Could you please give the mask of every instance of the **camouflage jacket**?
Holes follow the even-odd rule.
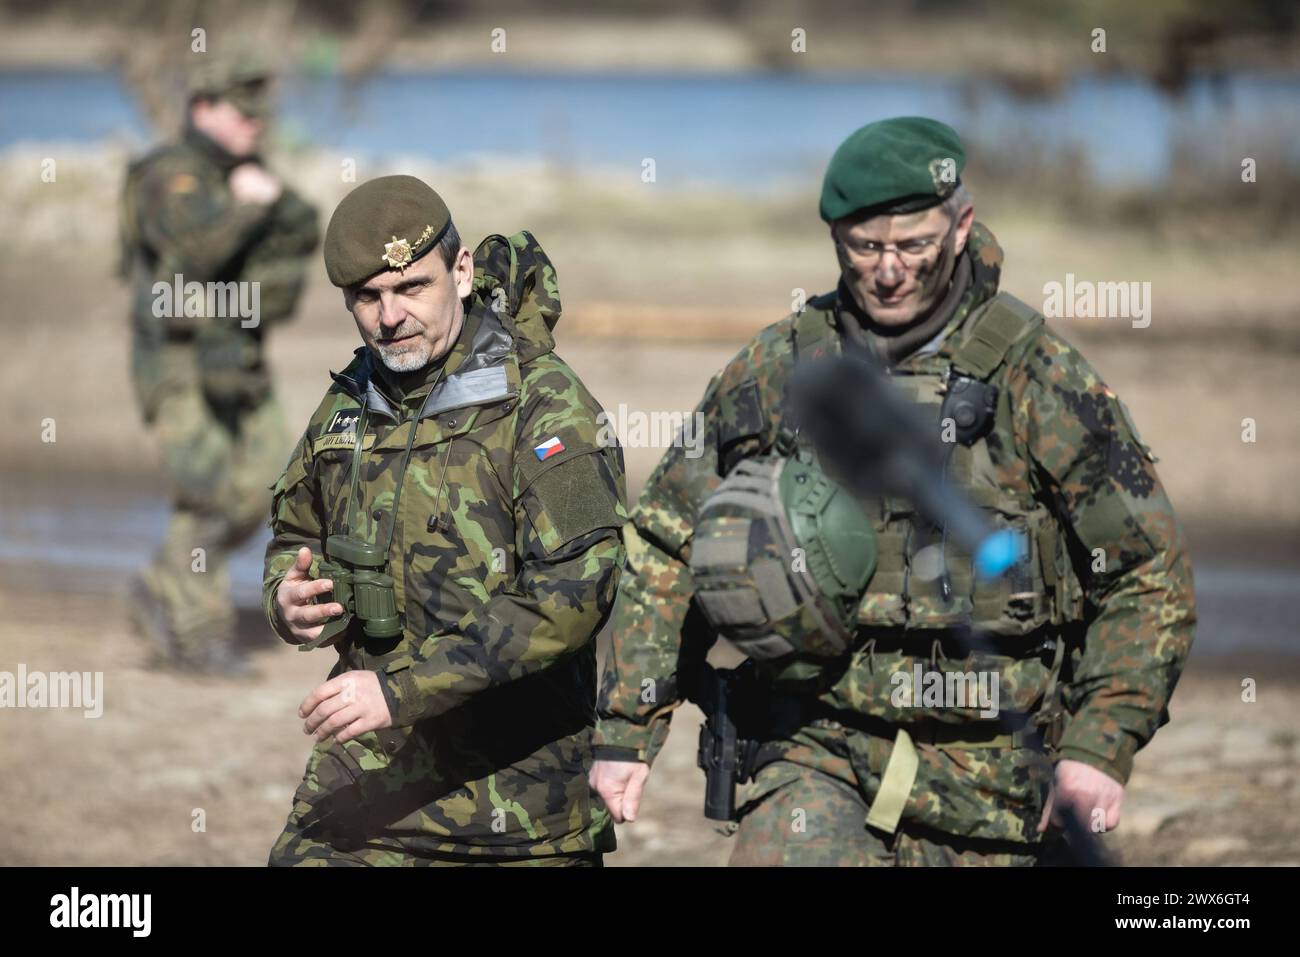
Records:
[[[1190,648],[1195,618],[1190,566],[1181,530],[1144,447],[1121,403],[1075,348],[1043,327],[1026,347],[1008,357],[989,443],[999,485],[1028,500],[1043,502],[1061,521],[1081,588],[1082,622],[1065,658],[1061,692],[1063,712],[1057,756],[1086,762],[1125,782],[1135,754],[1167,718],[1166,706]],[[612,621],[612,647],[602,682],[596,743],[598,757],[652,761],[665,739],[673,710],[690,680],[682,636],[693,604],[689,557],[696,511],[737,459],[767,451],[778,429],[784,386],[793,365],[795,315],[761,331],[710,384],[697,411],[703,414],[705,455],[693,459],[673,447],[652,474],[625,532],[627,560]],[[950,752],[921,747],[921,769],[904,815],[951,833],[1032,841],[1044,769],[1016,749]],[[826,708],[903,722],[909,719],[891,704],[891,676],[934,659],[933,636],[877,628],[836,683],[817,698]],[[900,361],[894,371],[902,377],[926,364],[943,363],[978,307],[997,292],[1002,252],[984,226],[975,224],[968,246],[973,281],[937,340]],[[891,743],[884,737],[857,738],[846,754],[807,728],[786,744],[794,762],[819,766],[871,791],[888,761]],[[1054,669],[1039,657],[993,653],[964,663],[968,670],[1000,669],[1004,709],[1031,711],[1041,704]],[[834,293],[810,301],[838,331],[846,319]],[[1103,573],[1089,571],[1094,548],[1108,556]],[[761,428],[737,427],[738,416],[756,419]],[[843,332],[830,337],[833,351],[842,347]],[[934,718],[953,722],[952,712]]]
[[[365,668],[379,674],[395,726],[345,743],[317,744],[299,798],[314,820],[336,810],[336,824],[417,852],[521,856],[613,849],[608,814],[587,787],[595,698],[595,637],[612,608],[623,553],[618,530],[626,519],[622,449],[598,440],[600,407],[571,369],[554,353],[550,329],[560,316],[554,269],[528,232],[509,238],[491,237],[478,248],[474,291],[463,331],[443,364],[396,402],[364,346],[327,392],[274,488],[271,541],[266,554],[264,596],[267,615],[275,626],[273,594],[300,545],[314,550],[313,577],[327,536],[344,528],[374,544],[390,538],[389,563],[405,628],[398,640],[366,639],[353,621],[331,675]],[[347,514],[350,466],[359,433],[363,449],[356,512]],[[412,427],[417,429],[406,474],[398,473]],[[396,517],[391,513],[399,480],[403,486]]]
[[[189,128],[179,141],[163,146],[130,166],[123,191],[121,215],[122,271],[131,284],[135,385],[148,418],[158,395],[179,377],[199,375],[208,394],[227,401],[260,400],[270,389],[261,349],[266,325],[290,316],[302,290],[308,256],[319,243],[318,211],[287,186],[273,204],[237,204],[228,188],[228,174],[240,162],[199,132]],[[202,296],[193,295],[187,283],[204,283]]]

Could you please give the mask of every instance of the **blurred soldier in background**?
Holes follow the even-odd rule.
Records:
[[[1179,524],[1125,407],[1074,347],[1045,327],[1040,313],[998,289],[1003,254],[959,181],[965,151],[953,129],[931,120],[906,116],[865,126],[839,147],[826,173],[820,208],[839,261],[840,285],[757,335],[710,385],[698,410],[707,424],[705,454],[694,459],[673,447],[653,473],[625,531],[627,569],[621,578],[601,698],[592,783],[617,821],[634,820],[648,769],[666,738],[672,710],[699,686],[703,654],[714,634],[728,639],[758,665],[732,720],[746,746],[700,754],[735,768],[734,780],[755,780],[740,808],[733,864],[822,865],[1034,864],[1045,855],[1044,835],[1066,805],[1092,830],[1114,829],[1135,754],[1168,719],[1167,704],[1189,651],[1195,618],[1190,565]],[[997,527],[1016,531],[1028,545],[1008,574],[989,582],[908,500],[891,495],[832,512],[836,493],[784,412],[784,393],[796,362],[853,352],[870,354],[949,443],[944,477]],[[939,690],[985,676],[999,680],[993,702],[949,701],[917,674],[939,674]]]
[[[123,274],[132,285],[133,379],[144,422],[157,435],[175,506],[164,541],[155,558],[133,581],[131,603],[137,626],[154,647],[154,665],[215,674],[239,675],[250,669],[236,647],[228,568],[228,553],[263,523],[288,434],[262,355],[267,324],[290,317],[302,289],[306,258],[319,242],[318,212],[265,167],[258,152],[268,117],[268,70],[249,58],[221,61],[202,54],[203,63],[190,75],[186,126],[179,137],[132,164],[128,169],[122,203]]]

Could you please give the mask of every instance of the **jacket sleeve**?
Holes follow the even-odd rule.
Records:
[[[1087,625],[1082,647],[1073,654],[1071,681],[1062,689],[1066,718],[1058,755],[1092,765],[1126,784],[1135,754],[1168,719],[1167,705],[1191,648],[1195,618],[1192,572],[1182,530],[1153,466],[1155,459],[1139,437],[1124,405],[1075,349],[1056,335],[1045,332],[1009,380],[1018,438],[1038,470],[1039,480],[1072,533],[1076,567],[1083,585]]]
[[[730,465],[769,446],[780,399],[781,377],[778,373],[788,357],[788,322],[772,326],[744,348],[712,382],[688,421],[690,430],[668,451],[649,478],[624,534],[627,557],[612,618],[611,640],[598,703],[598,723],[594,742],[598,759],[653,761],[666,740],[672,712],[683,700],[679,669],[683,632],[694,591],[689,565],[690,545],[699,506],[720,484]]]
[[[611,637],[598,700],[598,725],[593,741],[596,758],[652,762],[666,739],[672,711],[681,701],[677,672],[682,630],[694,589],[685,553],[694,519],[688,491],[695,466],[676,448],[670,450],[650,477],[639,502],[623,532],[626,558],[612,617]]]
[[[295,446],[283,473],[272,487],[272,504],[270,524],[272,539],[267,546],[264,563],[263,608],[272,629],[283,639],[288,640],[287,626],[280,620],[274,600],[276,589],[294,563],[299,549],[303,546],[312,548],[313,556],[310,574],[316,578],[323,547],[322,530],[325,524],[317,490],[312,478],[311,426]]]
[[[319,245],[320,235],[316,208],[286,186],[274,206],[267,227],[247,246],[242,258],[241,281],[258,283],[260,316],[263,322],[272,323],[289,318],[300,299],[307,277],[310,253]]]
[[[463,616],[452,630],[429,636],[406,662],[390,663],[379,675],[396,726],[405,726],[452,710],[476,694],[542,670],[594,641],[612,606],[622,554],[618,531],[627,517],[621,448],[598,444],[595,405],[572,378],[552,390],[534,388],[532,398],[524,397],[514,461],[516,551],[518,570],[510,586]],[[562,450],[541,459],[533,450],[553,437],[559,439]]]
[[[145,244],[153,250],[166,270],[180,273],[185,281],[214,282],[234,259],[270,221],[276,204],[237,204],[225,189],[213,189],[201,171],[192,171],[189,165],[176,158],[164,158],[142,178],[138,202],[140,234]]]

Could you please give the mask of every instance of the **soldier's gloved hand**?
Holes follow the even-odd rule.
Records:
[[[243,204],[272,205],[280,196],[283,189],[281,181],[273,174],[257,163],[242,163],[231,171],[228,178],[228,186],[237,203]]]
[[[1060,807],[1067,805],[1073,808],[1080,824],[1094,833],[1113,830],[1120,822],[1120,809],[1125,788],[1108,774],[1085,763],[1064,758],[1056,766],[1053,784],[1037,829],[1039,833],[1047,830],[1049,819],[1054,826],[1064,826]]]
[[[371,671],[360,670],[346,672],[315,688],[301,704],[298,713],[305,720],[304,733],[314,735],[318,741],[333,735],[340,744],[363,733],[392,726],[392,717],[377,674]]]
[[[595,760],[589,775],[589,785],[603,800],[615,823],[635,822],[641,797],[650,769],[648,764],[638,761]]]
[[[294,644],[300,644],[315,638],[319,635],[326,620],[344,614],[343,605],[336,603],[315,604],[315,599],[319,596],[332,591],[333,583],[328,579],[312,579],[309,574],[312,552],[308,547],[301,547],[298,552],[295,562],[277,588],[274,598],[280,620],[288,630],[288,634],[281,633],[281,637]]]

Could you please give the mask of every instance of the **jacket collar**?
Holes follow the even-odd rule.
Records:
[[[230,153],[187,121],[182,136],[186,145],[224,173],[228,173],[233,168],[246,162],[260,162],[257,156],[237,157]]]
[[[369,348],[363,345],[354,352],[354,360],[340,373],[331,373],[331,377],[343,390],[373,411],[397,422],[417,408],[421,417],[461,405],[467,405],[505,396],[509,391],[508,383],[518,378],[509,374],[508,367],[517,361],[513,340],[499,320],[490,312],[474,308],[469,311],[457,341],[443,362],[428,365],[426,378],[396,402],[379,362]]]

